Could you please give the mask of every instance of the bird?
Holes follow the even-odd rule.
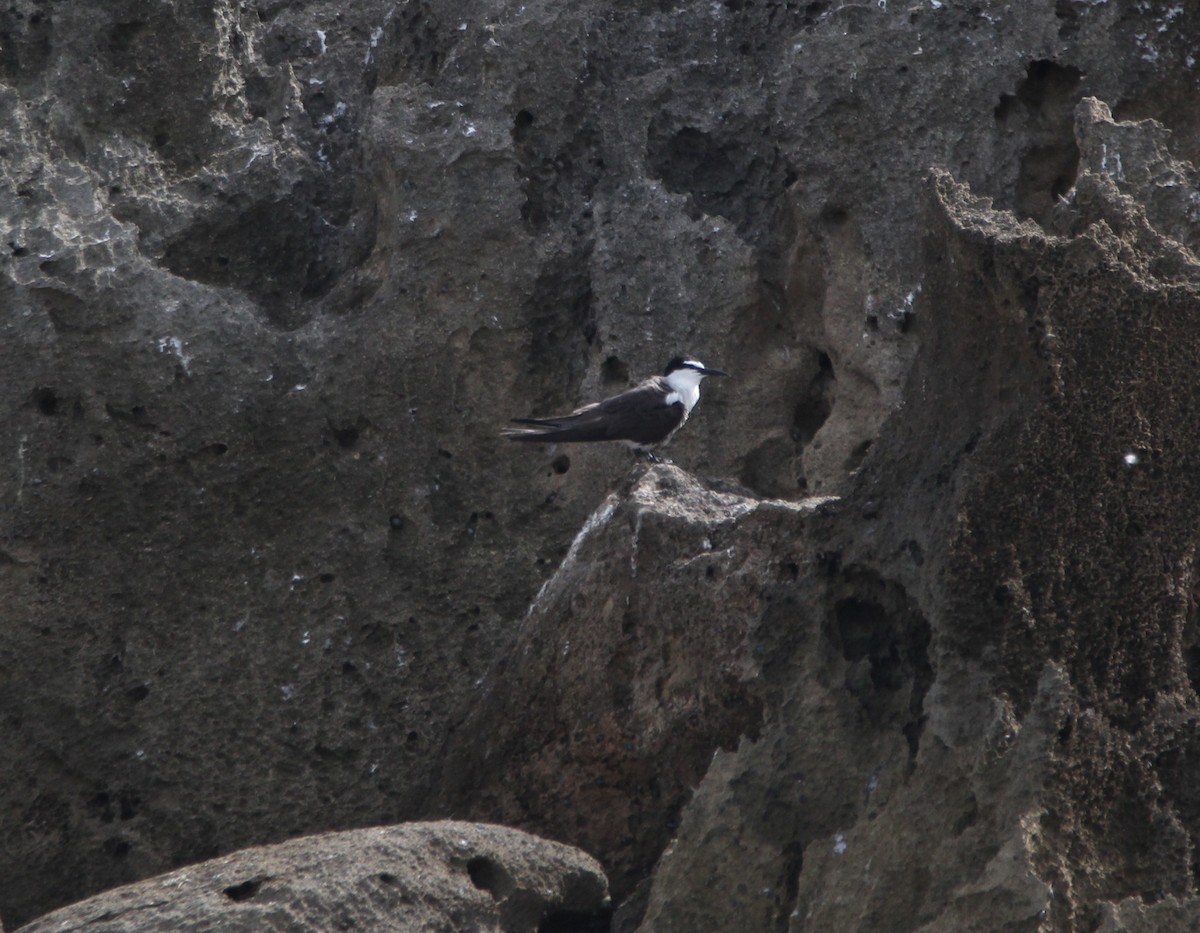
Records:
[[[512,441],[543,443],[618,441],[655,460],[652,448],[664,446],[685,422],[699,399],[701,381],[708,376],[728,376],[722,370],[707,367],[696,359],[676,355],[666,366],[662,374],[654,376],[619,394],[581,407],[567,415],[542,418],[512,418],[511,422],[522,427],[504,429],[501,433]]]

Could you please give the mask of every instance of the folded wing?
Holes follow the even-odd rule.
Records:
[[[682,423],[686,416],[683,403],[665,404],[665,392],[654,380],[602,401],[579,408],[569,415],[546,418],[521,418],[512,420],[522,428],[504,430],[503,434],[513,440],[548,443],[605,441],[622,440],[646,446],[660,442]]]

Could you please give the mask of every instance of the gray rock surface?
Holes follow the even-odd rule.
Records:
[[[1149,222],[1139,178],[1184,178],[1190,167],[1147,158],[1143,174],[1123,178],[1085,160],[1072,197],[1058,212],[1056,236],[973,197],[942,172],[931,177],[925,293],[933,312],[911,380],[912,401],[891,419],[829,533],[823,582],[820,559],[806,566],[796,649],[784,660],[793,672],[757,737],[714,760],[656,870],[641,930],[736,929],[751,915],[755,929],[959,930],[1189,929],[1197,912],[1193,854],[1199,826],[1192,790],[1197,699],[1194,530],[1199,502],[1192,466],[1200,453],[1186,424],[1200,397],[1193,370],[1199,343],[1200,262]],[[1152,152],[1162,130],[1154,124],[1116,126],[1100,104],[1087,99],[1076,110],[1081,152],[1103,152],[1100,140],[1123,139],[1124,151]],[[919,718],[900,728],[877,713],[881,700],[922,692]]]
[[[448,812],[492,815],[506,824],[529,827],[554,838],[569,838],[603,860],[618,896],[625,896],[644,878],[675,831],[679,813],[721,747],[731,750],[760,730],[781,634],[774,622],[790,616],[795,600],[778,594],[812,556],[804,528],[819,510],[831,507],[836,499],[765,500],[705,487],[678,467],[662,465],[637,471],[589,517],[561,566],[535,599],[507,657],[487,679],[481,699],[449,743],[434,805]]]
[[[424,930],[526,933],[547,929],[587,931],[607,912],[607,884],[601,867],[582,852],[503,827],[448,821],[347,831],[300,838],[269,847],[252,848],[107,892],[51,913],[21,928],[21,933],[61,933],[84,929],[98,933],[145,933],[282,930],[323,932],[333,930]]]
[[[1200,114],[1194,90],[1200,19],[1171,0],[646,4],[300,0],[79,4],[15,0],[0,11],[0,401],[0,761],[0,916],[11,927],[78,898],[211,856],[306,833],[447,813],[511,819],[591,847],[612,871],[621,925],[667,929],[704,914],[707,928],[1066,929],[1173,922],[1193,909],[1197,835],[1194,569],[1195,243]],[[713,523],[685,503],[842,497],[829,511],[767,503],[718,522],[746,553],[739,614],[675,616],[597,551],[558,580],[605,582],[641,607],[614,631],[586,605],[556,620],[536,597],[599,504],[616,490],[614,515],[652,515],[664,574],[686,566]],[[649,504],[629,499],[623,450],[516,450],[496,436],[508,416],[573,407],[653,371],[680,349],[735,373],[706,396],[671,451],[683,474]],[[553,709],[549,687],[527,680],[527,702],[496,666],[556,674],[547,654],[512,655],[534,624],[548,645],[601,623],[575,667],[585,685],[617,657],[604,698],[565,683],[573,710],[635,732],[633,746],[575,747],[592,726]],[[448,774],[449,763],[520,750],[521,737],[481,701],[502,696],[513,717],[537,702],[548,718],[528,731],[556,739],[513,773]],[[588,541],[627,555],[631,544],[608,524]],[[695,695],[635,693],[661,678]]]

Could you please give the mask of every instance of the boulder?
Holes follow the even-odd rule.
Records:
[[[408,930],[485,931],[529,933],[546,929],[582,933],[605,928],[608,911],[607,883],[600,866],[583,852],[503,827],[448,821],[407,824],[302,837],[271,846],[250,848],[104,893],[56,911],[20,928],[23,933],[55,933],[86,928],[97,933],[151,933],[155,931],[251,931]]]

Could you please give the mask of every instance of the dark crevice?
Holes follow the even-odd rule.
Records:
[[[95,794],[86,801],[86,810],[89,816],[103,823],[111,823],[118,819],[123,822],[133,819],[137,815],[141,803],[140,798],[136,793],[129,791],[113,793],[102,791]],[[128,851],[127,844],[124,851]]]
[[[649,172],[674,193],[690,195],[699,212],[725,217],[736,225],[737,231],[757,242],[773,234],[774,205],[795,177],[780,151],[765,132],[744,120],[731,119],[723,123],[720,134],[678,124],[670,114],[662,113],[652,122],[648,130],[646,159]]]
[[[266,877],[257,877],[237,884],[229,886],[223,889],[223,894],[232,901],[239,902],[246,901],[256,896],[264,883],[270,879]]]
[[[803,395],[796,404],[793,416],[792,437],[795,442],[802,446],[809,444],[828,418],[832,410],[832,391],[836,378],[830,357],[825,352],[817,352],[817,371],[813,376]]]
[[[845,662],[845,687],[856,697],[871,720],[880,728],[899,726],[907,741],[911,756],[915,758],[925,723],[923,708],[925,695],[933,681],[933,671],[928,652],[931,630],[927,622],[899,585],[885,581],[869,571],[849,570],[843,572],[841,583],[845,594],[834,602],[826,632]]]
[[[630,379],[630,374],[628,366],[616,356],[608,356],[601,367],[601,378],[604,383],[610,385],[616,384],[627,385]]]
[[[537,234],[551,227],[573,226],[578,234],[587,236],[592,226],[591,203],[594,190],[605,170],[600,133],[589,125],[540,124],[531,110],[519,110],[513,121],[512,136],[517,162],[515,172],[525,198],[520,213],[527,231]]]
[[[150,688],[145,684],[138,684],[126,691],[126,696],[132,701],[136,703],[145,699],[150,694]]]
[[[47,416],[53,416],[58,412],[59,399],[54,390],[47,387],[39,387],[34,390],[32,397],[34,403],[40,413]]]
[[[537,933],[606,933],[610,930],[613,911],[608,908],[594,911],[551,910],[543,917],[537,928]]]
[[[776,926],[779,931],[786,931],[790,929],[790,916],[796,904],[799,893],[799,885],[801,873],[803,869],[803,844],[798,840],[793,840],[784,846],[783,886],[785,894],[781,905],[782,909]]]
[[[344,261],[338,230],[310,200],[313,196],[262,202],[238,214],[216,214],[191,225],[167,244],[162,260],[167,269],[177,276],[217,286],[240,288],[261,305],[273,323],[287,330],[298,326],[307,320],[300,303],[324,294],[337,276],[339,261]]]
[[[488,891],[495,900],[500,901],[508,897],[515,889],[515,882],[506,869],[498,862],[493,859],[483,856],[477,856],[469,860],[466,867],[469,877],[476,888]]]
[[[1043,224],[1050,222],[1055,205],[1074,185],[1078,173],[1079,153],[1074,137],[1073,110],[1081,95],[1082,72],[1077,68],[1047,60],[1035,60],[1028,65],[1025,78],[1020,81],[1012,94],[1002,94],[994,111],[998,129],[1005,137],[1012,136],[1023,146],[1012,206],[1019,216],[1032,218]]]
[[[338,447],[347,450],[355,449],[365,431],[369,426],[369,421],[360,415],[354,423],[339,425],[329,422],[327,426]]]

